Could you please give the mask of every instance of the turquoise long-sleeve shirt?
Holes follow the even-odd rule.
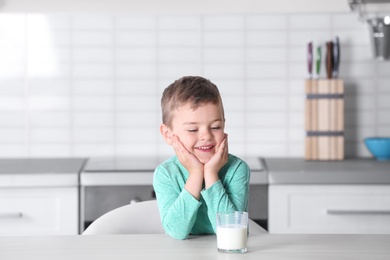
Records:
[[[204,234],[214,234],[216,231],[216,213],[230,211],[247,211],[248,205],[249,190],[250,170],[248,166],[244,161],[233,155],[229,154],[228,162],[223,166],[219,172],[219,180],[210,187],[201,191],[201,196],[199,201],[192,196],[184,187],[189,176],[188,172],[175,156],[160,164],[155,170],[153,184],[157,199],[163,228],[165,229],[166,233],[176,239],[186,239],[189,234],[197,235]]]

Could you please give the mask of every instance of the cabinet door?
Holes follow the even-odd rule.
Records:
[[[297,185],[271,185],[269,188],[269,233],[328,233],[351,234],[363,233],[368,234],[390,234],[390,186],[385,185]]]
[[[76,187],[71,187],[67,188],[22,188],[0,189],[0,235],[74,235],[78,234],[78,191]]]

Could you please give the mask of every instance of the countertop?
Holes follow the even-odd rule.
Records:
[[[369,158],[359,158],[347,159],[343,161],[306,161],[302,158],[265,158],[265,166],[268,173],[268,182],[270,185],[287,184],[390,184],[390,161],[379,161]]]
[[[86,161],[84,158],[36,158],[14,159],[12,158],[8,159],[0,159],[0,187],[18,187],[41,186],[78,186],[79,182],[79,173],[83,168]]]
[[[168,158],[152,157],[93,157],[89,158],[83,171],[84,173],[109,172],[148,172],[153,171],[159,164]]]
[[[55,185],[68,186],[80,185],[85,186],[120,185],[152,185],[154,168],[167,158],[149,157],[129,157],[97,158],[48,158],[26,159],[0,159],[0,187],[55,186]],[[347,159],[343,161],[306,161],[301,158],[270,158],[248,157],[242,159],[247,162],[251,170],[251,184],[270,185],[297,184],[390,184],[390,161],[379,161],[369,158],[361,158]]]
[[[115,172],[137,172],[148,171],[146,172],[154,171],[157,166],[169,158],[167,157],[109,157],[111,158],[103,157],[93,157],[88,160],[83,172],[108,172],[106,171]],[[252,171],[263,171],[264,168],[261,162],[261,158],[255,157],[242,158],[248,164]]]
[[[224,254],[217,251],[216,239],[215,235],[192,237],[186,240],[176,240],[164,234],[136,235],[103,235],[95,236],[91,235],[81,236],[51,236],[29,237],[0,237],[0,259],[14,260],[37,259],[41,260],[64,259],[80,260],[89,259],[142,259],[146,260],[167,259],[184,259],[193,260],[222,259],[298,259],[302,260],[307,259],[352,259],[356,260],[363,259],[390,259],[390,235],[275,235],[265,234],[249,235],[248,242],[248,252],[244,254]]]

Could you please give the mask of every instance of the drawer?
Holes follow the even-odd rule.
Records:
[[[76,187],[71,187],[67,188],[22,188],[0,189],[0,235],[74,235],[78,234],[78,191]]]
[[[378,185],[354,185],[350,186],[314,185],[301,186],[287,185],[276,186],[269,186],[270,193],[269,196],[269,229],[270,233],[339,233],[343,234],[364,233],[371,234],[390,233],[390,186]]]

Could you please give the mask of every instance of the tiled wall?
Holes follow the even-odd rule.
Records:
[[[320,13],[313,14],[171,15],[75,14],[0,14],[0,157],[104,156],[169,155],[173,152],[162,140],[159,134],[160,115],[159,100],[163,89],[175,79],[184,75],[203,75],[216,83],[222,92],[227,119],[230,152],[242,156],[273,156],[302,157],[304,153],[304,80],[307,76],[306,67],[306,45],[309,39],[320,45],[338,35],[341,41],[341,78],[346,82],[346,155],[369,156],[363,144],[363,137],[390,134],[390,62],[379,62],[371,59],[369,36],[366,25],[358,21],[355,13]]]

